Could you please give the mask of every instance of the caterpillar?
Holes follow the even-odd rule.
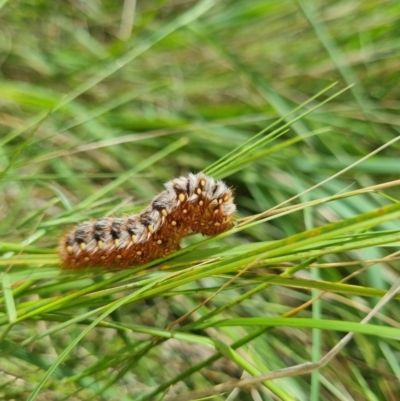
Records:
[[[197,233],[210,236],[219,234],[232,227],[236,210],[232,190],[222,181],[217,181],[203,173],[190,174],[186,177],[176,178],[164,184],[166,189],[152,199],[151,204],[138,214],[121,217],[109,217],[83,222],[61,238],[59,250],[63,267],[73,269],[94,266],[101,266],[109,268],[125,268],[130,266],[141,265],[158,258],[163,257],[179,249],[182,238]]]

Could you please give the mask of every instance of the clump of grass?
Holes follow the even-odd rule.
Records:
[[[0,183],[1,351],[1,398],[24,400],[126,400],[187,399],[214,394],[216,399],[395,400],[399,389],[398,340],[400,336],[397,286],[399,230],[397,91],[399,76],[396,69],[397,38],[395,16],[389,24],[384,15],[397,15],[394,2],[377,7],[372,1],[334,3],[314,10],[310,3],[220,2],[205,0],[191,4],[140,2],[135,11],[127,0],[123,19],[116,2],[23,5],[9,2],[0,3],[1,45]],[[182,250],[162,260],[123,271],[107,272],[96,269],[79,273],[60,270],[56,249],[59,236],[72,224],[89,218],[136,212],[162,188],[162,182],[189,171],[204,171],[233,185],[239,210],[236,228],[215,238],[190,237]],[[270,380],[274,374],[292,366],[319,361],[350,331],[353,339],[323,367]],[[373,320],[361,323],[372,310]]]

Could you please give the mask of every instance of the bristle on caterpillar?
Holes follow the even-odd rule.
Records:
[[[145,264],[152,260],[163,257],[180,248],[181,238],[197,233],[205,235],[216,235],[225,231],[232,227],[236,208],[232,191],[223,181],[216,181],[202,173],[198,173],[171,180],[165,184],[166,190],[157,195],[145,209],[138,214],[129,216],[102,218],[85,222],[76,227],[60,240],[60,253],[63,267],[74,269],[92,266],[116,267],[123,268],[130,266]]]

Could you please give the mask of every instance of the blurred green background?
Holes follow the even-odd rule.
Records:
[[[141,288],[172,273],[154,270],[102,285],[111,275],[60,273],[55,252],[59,237],[71,224],[94,217],[138,212],[173,177],[201,171],[281,118],[284,124],[349,85],[349,89],[291,125],[288,133],[247,154],[255,160],[231,166],[217,175],[235,189],[239,218],[261,213],[339,172],[399,135],[400,57],[400,3],[396,1],[210,1],[83,1],[4,1],[0,1],[0,244],[3,291],[0,367],[0,398],[7,400],[124,400],[161,399],[165,391],[171,396],[257,373],[236,358],[220,357],[200,365],[216,351],[198,339],[158,341],[170,324],[200,304],[234,276],[235,271],[197,280],[155,297],[147,295],[112,312],[107,321],[127,326],[93,328],[66,355],[62,354],[92,321],[88,317],[77,323],[73,319]],[[362,289],[356,294],[329,287],[330,295],[298,316],[358,322],[398,277],[399,263],[380,260],[397,249],[392,238],[391,247],[371,246],[324,257],[318,263],[336,263],[325,268],[300,271],[301,284],[282,281],[246,297],[236,306],[235,300],[272,276],[281,272],[279,264],[241,277],[191,316],[189,323],[229,303],[217,318],[279,316],[320,293],[312,280],[336,283],[360,269],[359,274],[347,282]],[[399,342],[394,339],[357,334],[356,339],[326,368],[315,374],[277,380],[272,388],[258,386],[214,396],[215,400],[398,400],[400,392]],[[189,261],[200,260],[206,247],[222,252],[283,239],[307,229],[357,216],[400,199],[399,189],[394,186],[383,191],[351,197],[287,214],[204,245]],[[261,372],[289,366],[323,355],[337,343],[343,333],[278,327],[254,337],[254,341],[239,349],[241,357]],[[400,171],[398,142],[297,200],[305,202],[396,180]],[[196,329],[195,324],[187,333],[231,343],[250,334],[252,327]],[[399,328],[400,310],[398,300],[385,309],[374,324]],[[399,220],[382,223],[374,235],[399,234]],[[296,107],[337,81],[336,85],[297,112]],[[96,284],[100,285],[71,301],[67,296]],[[189,238],[184,245],[198,244],[202,237]],[[144,327],[155,329],[155,333],[143,333]],[[184,257],[179,267],[187,267]]]

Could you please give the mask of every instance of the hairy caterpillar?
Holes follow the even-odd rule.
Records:
[[[157,195],[145,209],[138,214],[122,217],[102,218],[85,222],[76,227],[60,240],[60,253],[63,267],[77,269],[88,266],[99,266],[124,268],[133,265],[141,265],[157,258],[163,257],[176,250],[180,249],[180,242],[182,238],[192,234],[214,235],[224,232],[233,226],[235,207],[232,190],[222,181],[216,181],[202,173],[197,173],[171,180],[165,184],[166,190]]]

